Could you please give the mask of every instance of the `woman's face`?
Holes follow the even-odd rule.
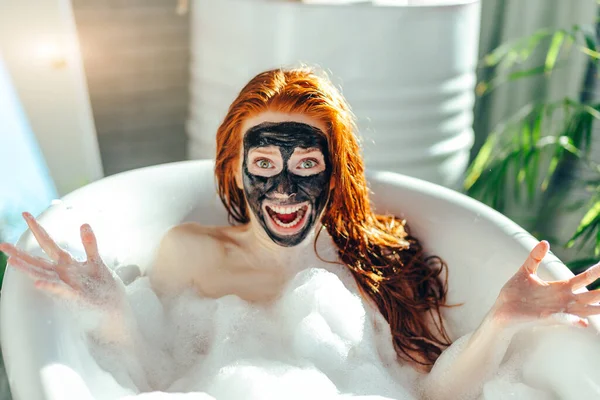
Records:
[[[325,132],[325,126],[322,122],[300,114],[287,114],[275,112],[265,112],[246,120],[242,126],[243,138],[242,158],[238,186],[244,191],[247,202],[254,216],[271,239],[277,244],[287,247],[295,246],[302,242],[313,229],[318,220],[328,200],[331,174],[331,165]]]

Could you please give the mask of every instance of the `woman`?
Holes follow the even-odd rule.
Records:
[[[393,217],[375,215],[371,208],[352,114],[344,99],[327,79],[308,69],[266,71],[253,78],[234,101],[217,133],[216,173],[219,194],[233,225],[214,227],[189,223],[174,227],[162,239],[150,277],[153,288],[162,299],[170,298],[192,286],[200,296],[216,298],[233,294],[249,302],[266,303],[275,300],[289,280],[307,264],[325,266],[333,261],[344,265],[352,274],[365,300],[374,304],[389,324],[399,362],[409,363],[424,373],[421,396],[432,399],[453,399],[476,395],[482,383],[498,366],[508,345],[507,339],[518,326],[564,312],[574,315],[573,324],[585,326],[587,316],[600,313],[600,290],[576,295],[572,292],[600,278],[600,266],[596,265],[584,273],[565,281],[546,282],[537,277],[536,270],[549,248],[547,241],[540,242],[502,290],[496,302],[479,327],[451,357],[439,357],[450,344],[439,310],[446,305],[445,263],[439,257],[425,257],[418,240],[410,236],[404,222]],[[57,246],[30,214],[23,215],[40,245],[52,261],[33,257],[8,244],[0,244],[0,249],[10,255],[10,265],[33,276],[36,287],[58,296],[74,298],[105,311],[110,323],[95,333],[101,340],[126,343],[136,330],[128,321],[126,296],[121,282],[101,260],[94,235],[88,224],[81,227],[81,237],[87,256],[87,261],[78,262]],[[320,258],[316,244],[320,234],[328,236],[337,250],[337,259],[328,260]],[[140,387],[153,388],[147,377],[131,377]]]

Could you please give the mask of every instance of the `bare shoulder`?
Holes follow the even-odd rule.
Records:
[[[200,276],[210,275],[210,270],[221,264],[225,256],[225,244],[223,231],[226,227],[205,226],[195,223],[185,223],[173,227],[164,235],[157,251],[154,263],[149,275],[152,286],[160,295],[176,294],[187,288],[195,286]]]

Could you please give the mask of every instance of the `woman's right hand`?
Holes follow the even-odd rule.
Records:
[[[0,243],[0,250],[9,255],[8,264],[19,270],[24,272],[34,279],[35,287],[39,289],[68,300],[74,300],[88,306],[102,309],[106,311],[120,307],[125,298],[124,286],[120,281],[104,263],[99,255],[96,237],[88,224],[82,225],[80,230],[81,238],[87,259],[83,261],[77,261],[66,251],[60,248],[30,213],[23,213],[24,219],[44,252],[49,256],[50,260],[31,255],[7,243]]]

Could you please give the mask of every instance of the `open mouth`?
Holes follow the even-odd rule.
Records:
[[[267,219],[272,230],[280,234],[287,235],[291,235],[300,231],[305,225],[310,207],[310,203],[299,203],[301,204],[287,205],[278,205],[272,204],[264,205],[264,209],[266,210]]]

